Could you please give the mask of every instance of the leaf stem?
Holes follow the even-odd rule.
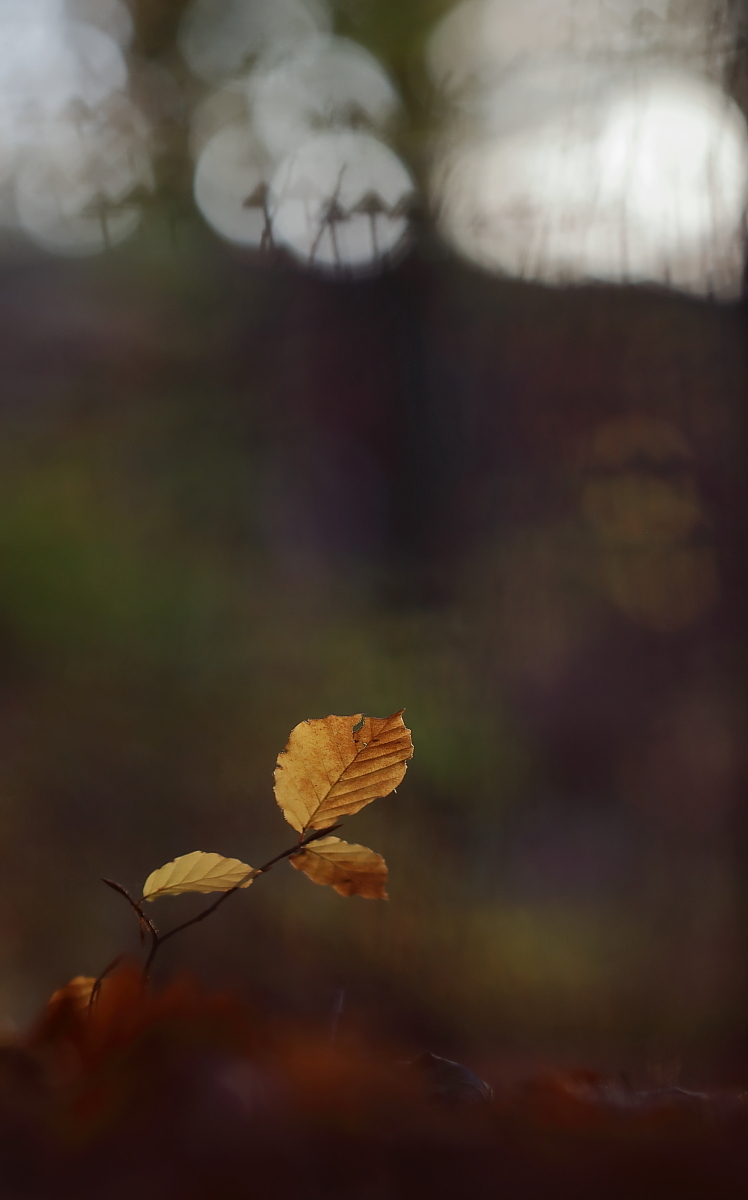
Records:
[[[116,882],[105,878],[101,881],[125,898],[137,916],[139,921],[141,932],[146,929],[151,939],[151,945],[143,968],[144,978],[148,980],[153,963],[162,944],[188,928],[204,920],[211,915],[231,896],[242,888],[248,880],[252,880],[266,873],[278,863],[299,853],[308,845],[330,834],[342,826],[338,825],[314,831],[306,837],[302,831],[299,842],[272,858],[262,866],[254,870],[239,884],[224,892],[203,911],[163,934],[159,932],[153,921],[144,911],[140,903],[136,901],[124,887]],[[94,985],[97,992],[100,988],[101,982],[111,968],[107,968]]]
[[[90,1012],[99,994],[103,980],[120,964],[126,956],[122,954],[117,956],[114,960],[107,965],[97,978],[94,983],[88,1003],[88,1011]]]
[[[135,900],[124,887],[115,881],[102,877],[102,882],[124,897],[128,902],[138,917],[142,945],[144,929],[148,932],[151,938],[152,945],[151,949],[159,944],[160,935],[153,921],[144,911],[140,903]],[[99,983],[103,976],[96,982]]]

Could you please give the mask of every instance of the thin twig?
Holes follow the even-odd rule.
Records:
[[[127,956],[120,954],[107,966],[103,970],[95,981],[89,998],[88,1007],[89,1014],[99,993],[104,980],[123,960]]]
[[[140,920],[146,925],[152,937],[158,938],[159,936],[157,929],[152,921],[143,910],[141,906],[129,893],[123,886],[116,882],[107,878],[102,878],[102,882],[120,894],[126,899],[138,916]]]
[[[151,948],[144,968],[147,974],[162,943],[189,927],[202,921],[218,909],[227,899],[245,886],[247,880],[223,893],[207,908],[200,913],[164,934],[158,936]],[[317,831],[301,841],[294,846],[271,859],[261,867],[257,869],[249,876],[250,881],[270,870],[277,863],[298,853],[307,845],[329,834],[334,829],[340,828],[339,824],[331,828]]]
[[[308,845],[332,833],[341,827],[339,824],[320,830],[316,830],[306,837],[302,837],[295,845],[279,854],[260,867],[250,872],[241,883],[224,892],[212,903],[200,913],[163,934],[159,933],[154,923],[146,914],[141,906],[122,885],[108,879],[101,880],[126,899],[138,917],[142,929],[144,924],[151,936],[151,946],[144,965],[144,977],[148,979],[151,967],[161,945],[177,934],[196,924],[201,922],[217,910],[227,899],[245,886],[250,881],[266,873],[276,864],[299,853]],[[101,981],[111,968],[108,968],[93,987],[100,986]]]
[[[334,221],[331,216],[337,211],[342,211],[339,200],[343,177],[348,165],[344,164],[340,171],[335,190],[324,208],[317,234],[310,249],[309,264],[313,264],[320,243],[326,229],[329,225],[333,248],[336,258],[337,265],[339,265],[339,252],[337,244],[337,237],[334,231]]]
[[[144,973],[145,978],[148,979],[148,966],[157,951],[161,938],[157,928],[152,920],[144,911],[140,903],[135,900],[124,887],[115,881],[103,877],[103,882],[126,899],[138,917],[142,945],[144,927],[148,931],[151,938],[151,946]]]

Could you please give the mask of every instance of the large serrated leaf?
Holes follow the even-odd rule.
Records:
[[[205,893],[227,891],[237,887],[249,887],[253,880],[253,868],[238,860],[224,857],[216,853],[197,851],[178,858],[151,873],[144,884],[143,899],[152,901],[163,896],[172,896],[189,892]]]
[[[336,837],[328,837],[317,840],[289,860],[292,866],[305,874],[315,883],[330,886],[341,895],[347,896],[356,895],[372,899],[388,899],[385,887],[388,872],[384,859],[373,851],[361,845],[347,843]]]
[[[386,796],[396,788],[402,780],[413,749],[410,732],[403,724],[402,710],[386,718],[363,718],[359,715],[335,716],[303,722],[295,727],[285,748],[278,757],[275,773],[275,797],[288,823],[299,832],[331,826],[342,816],[355,813],[375,799]]]

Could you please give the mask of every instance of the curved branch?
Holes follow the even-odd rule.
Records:
[[[144,965],[144,975],[147,980],[160,946],[171,938],[210,916],[230,897],[244,886],[246,880],[223,893],[203,911],[165,933],[160,934],[152,920],[144,911],[140,903],[136,901],[123,886],[114,881],[104,878],[103,882],[126,899],[138,917],[142,934],[145,927],[151,938],[151,946]],[[328,828],[315,831],[306,837],[302,837],[295,845],[279,854],[252,872],[248,878],[253,879],[268,872],[274,865],[301,852],[308,845],[324,837],[341,828],[339,824]],[[97,991],[100,987],[101,981],[111,968],[107,968],[94,986]]]

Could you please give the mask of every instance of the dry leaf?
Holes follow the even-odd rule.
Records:
[[[218,854],[198,851],[178,858],[150,874],[144,885],[143,898],[149,901],[165,896],[172,896],[189,892],[205,893],[227,891],[237,887],[248,887],[253,881],[253,868],[238,860],[224,857]]]
[[[403,723],[402,710],[386,718],[363,718],[359,715],[343,717],[335,716],[303,722],[295,727],[285,748],[278,757],[275,773],[275,796],[287,822],[299,832],[329,827],[341,816],[355,813],[375,799],[386,796],[396,788],[402,780],[413,749],[409,731]]]
[[[69,1005],[72,1010],[77,1013],[87,1012],[92,993],[97,980],[93,977],[76,976],[66,985],[53,993],[48,1002],[47,1007],[49,1015],[57,1011],[64,1005]]]
[[[314,883],[331,886],[335,891],[344,896],[358,895],[370,899],[388,899],[385,887],[387,876],[387,865],[382,857],[364,846],[348,843],[336,837],[328,837],[314,842],[302,851],[289,859],[292,866],[307,875]]]

